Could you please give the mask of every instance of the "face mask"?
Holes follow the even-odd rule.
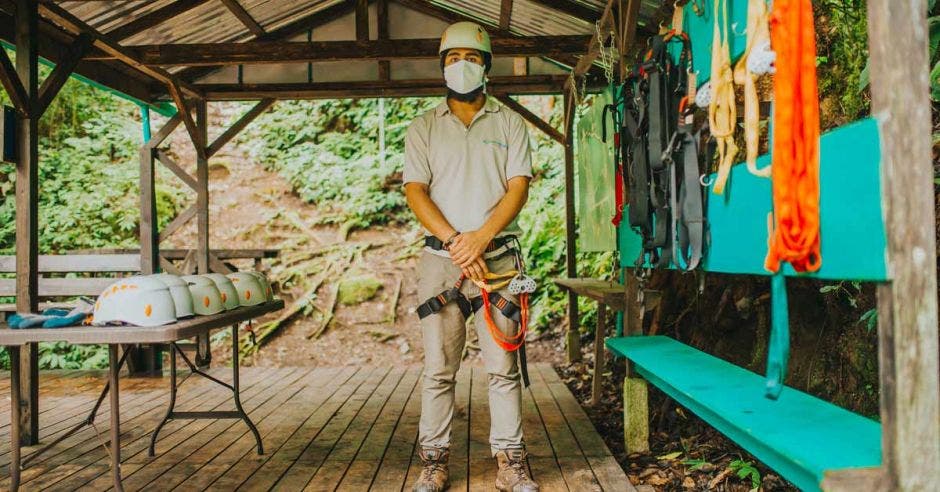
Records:
[[[444,68],[444,75],[447,87],[458,93],[465,94],[471,92],[484,84],[484,66],[464,60],[460,60]]]

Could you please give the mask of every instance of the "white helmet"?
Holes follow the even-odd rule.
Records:
[[[235,272],[227,275],[234,286],[238,294],[238,300],[241,306],[251,306],[265,303],[267,300],[265,287],[257,276],[246,272]]]
[[[193,300],[187,284],[179,276],[166,273],[162,273],[149,276],[163,283],[168,287],[174,302],[177,319],[193,316],[195,313],[193,307]]]
[[[263,292],[264,292],[266,301],[274,301],[274,295],[272,286],[269,280],[266,275],[260,272],[256,271],[247,271],[246,273],[251,275],[257,278],[263,287]]]
[[[216,314],[225,310],[220,292],[215,282],[201,275],[189,275],[180,278],[188,284],[193,303],[194,311],[199,315],[209,315]]]
[[[222,302],[226,310],[231,310],[239,307],[240,305],[238,293],[230,279],[225,275],[217,273],[208,273],[203,275],[215,283],[220,292]]]
[[[118,280],[102,292],[95,304],[93,315],[93,324],[98,325],[104,325],[110,322],[121,322],[139,326],[158,326],[176,322],[176,313],[173,298],[168,287],[160,281],[146,277],[136,276]]]
[[[466,48],[475,49],[488,54],[492,54],[491,43],[489,35],[483,27],[476,23],[467,21],[453,23],[446,29],[442,35],[439,50],[439,54],[443,54],[448,50],[454,48]]]

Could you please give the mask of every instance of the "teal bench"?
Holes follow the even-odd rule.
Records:
[[[606,345],[609,350],[632,361],[635,371],[669,396],[687,408],[803,490],[817,490],[827,470],[879,466],[881,462],[881,427],[879,423],[787,386],[776,401],[766,398],[763,393],[764,377],[702,352],[665,336],[636,336],[607,339]]]

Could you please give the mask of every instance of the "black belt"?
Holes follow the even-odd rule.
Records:
[[[485,252],[490,252],[495,251],[512,242],[517,238],[513,235],[507,235],[495,238],[486,248]],[[436,251],[440,251],[445,249],[442,241],[434,236],[425,236],[425,246],[430,248]]]

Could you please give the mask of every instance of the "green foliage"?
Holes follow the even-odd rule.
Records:
[[[862,91],[867,84],[867,27],[865,2],[861,0],[819,0],[813,2],[816,16],[818,76],[819,92],[821,98],[822,124],[826,129],[856,120],[869,112],[870,101],[868,95]]]
[[[738,477],[745,480],[749,479],[751,483],[752,489],[757,489],[761,484],[761,478],[760,473],[751,461],[746,461],[739,459],[737,459],[730,462],[729,467]]]
[[[107,345],[84,345],[72,346],[64,342],[39,343],[39,363],[41,369],[68,369],[72,370],[85,369],[99,369],[108,367],[108,358]]]
[[[873,308],[863,313],[859,320],[859,324],[860,323],[864,322],[869,333],[877,327],[878,315],[876,308]]]

